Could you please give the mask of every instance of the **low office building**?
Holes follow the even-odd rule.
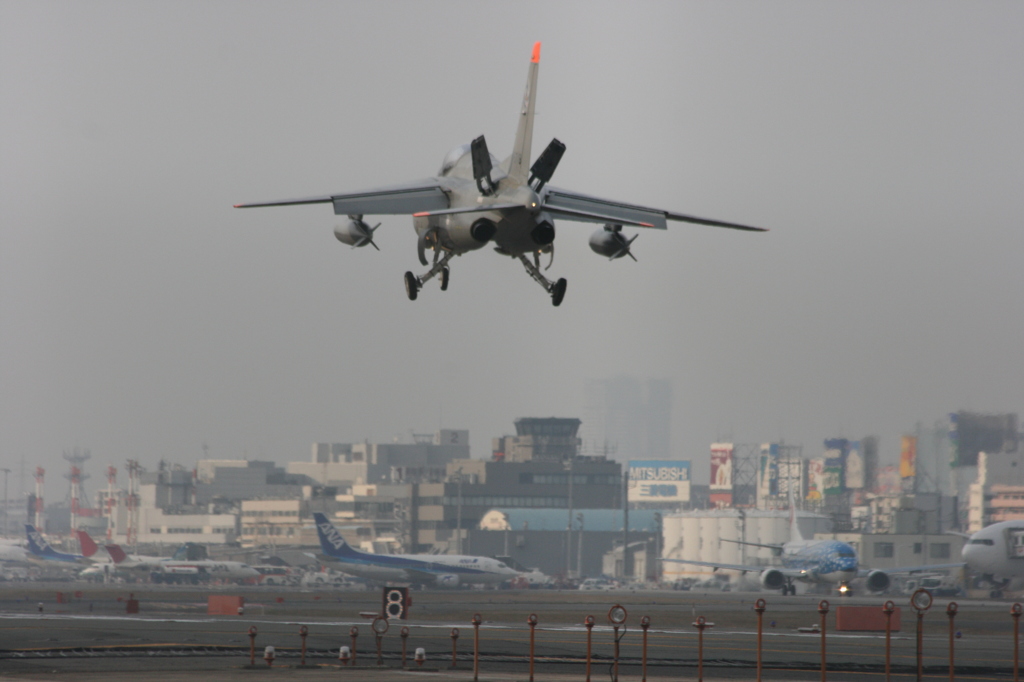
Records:
[[[442,483],[413,485],[411,504],[413,511],[414,545],[417,551],[425,551],[435,546],[451,552],[464,553],[467,547],[464,543],[470,528],[475,528],[486,513],[495,508],[536,509],[555,509],[566,515],[569,509],[620,509],[623,495],[622,469],[619,463],[600,458],[576,457],[567,461],[538,459],[515,462],[503,461],[462,460],[449,463],[447,480]]]
[[[629,510],[629,534],[623,534],[624,515],[622,509],[573,509],[571,528],[568,509],[536,509],[498,508],[487,511],[476,528],[468,532],[463,549],[478,555],[511,557],[516,564],[539,569],[547,575],[580,578],[608,575],[614,577],[622,577],[621,545],[625,538],[630,544],[630,566],[640,570],[633,574],[647,578],[651,570],[656,571],[656,563],[634,555],[645,550],[656,556],[660,545],[660,513],[652,510]],[[618,546],[619,563],[607,571],[604,562],[607,554]]]
[[[313,443],[311,460],[307,462],[292,462],[287,465],[287,473],[294,475],[301,475],[315,485],[336,487],[340,493],[354,485],[396,484],[419,482],[437,482],[445,480],[446,464],[456,459],[466,459],[470,456],[468,430],[443,429],[430,436],[414,436],[414,443],[357,443],[351,444]]]
[[[883,569],[954,563],[959,561],[966,537],[947,534],[900,534],[894,533],[876,534],[854,533],[818,533],[813,536],[817,539],[835,539],[849,544],[857,551],[861,568]]]

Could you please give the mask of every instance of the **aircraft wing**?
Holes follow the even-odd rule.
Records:
[[[809,570],[789,568],[778,566],[764,566],[729,564],[725,563],[663,558],[662,561],[710,567],[717,569],[722,569],[760,573],[768,569],[776,570],[783,574],[785,577],[795,579],[806,579],[813,574]]]
[[[548,186],[544,194],[543,204],[545,209],[558,214],[562,219],[589,222],[608,222],[612,220],[618,220],[625,224],[667,229],[667,220],[672,220],[747,231],[768,231],[761,228],[678,213],[601,198]]]
[[[663,558],[662,562],[670,562],[710,567],[717,569],[722,569],[735,570],[745,572],[759,572],[763,571],[765,567],[760,566],[742,565],[731,564],[715,562],[709,562],[690,560]]]
[[[300,205],[323,203],[332,203],[336,215],[409,214],[446,209],[450,207],[449,198],[436,178],[349,193],[302,198],[237,204],[235,208]]]

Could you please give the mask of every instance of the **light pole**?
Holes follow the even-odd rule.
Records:
[[[566,550],[566,578],[571,577],[571,549],[572,531],[573,509],[573,458],[570,457],[567,464],[568,470],[568,516],[567,527]]]
[[[462,549],[461,529],[462,511],[462,480],[463,478],[461,466],[456,472],[457,480],[457,527],[456,550],[456,555],[461,555]]]
[[[577,577],[582,578],[582,557],[583,543],[584,521],[584,516],[582,513],[578,513],[576,517],[579,523],[578,528],[577,568]]]
[[[5,468],[0,469],[4,474],[4,535],[5,539],[9,535],[8,530],[9,507],[8,502],[8,476],[11,469]]]

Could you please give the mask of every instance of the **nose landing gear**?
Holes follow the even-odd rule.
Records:
[[[404,279],[406,291],[409,300],[416,300],[419,292],[424,283],[440,273],[440,287],[442,291],[446,291],[448,287],[450,276],[450,268],[446,265],[456,253],[449,251],[441,258],[437,260],[431,270],[421,276],[415,276],[412,272],[408,271],[404,274]]]

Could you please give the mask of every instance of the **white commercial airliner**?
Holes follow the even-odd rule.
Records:
[[[196,556],[195,545],[188,542],[179,548],[171,558],[128,554],[118,545],[104,545],[110,557],[108,563],[96,560],[94,565],[78,573],[83,577],[108,575],[113,572],[145,574],[149,573],[153,582],[190,582],[195,583],[212,579],[239,580],[260,577],[260,572],[241,562],[212,560],[205,558],[205,548],[199,547],[201,556]],[[84,531],[77,531],[83,554],[95,553],[97,548],[94,542]]]
[[[313,513],[324,558],[338,563],[334,568],[353,575],[382,582],[403,582],[450,587],[455,587],[461,583],[476,584],[498,584],[518,576],[519,572],[494,558],[459,555],[385,555],[362,552],[351,547],[323,513]]]
[[[963,563],[939,564],[888,569],[866,569],[859,566],[857,553],[850,544],[835,540],[808,540],[803,538],[796,521],[794,501],[790,496],[790,541],[779,545],[742,542],[737,543],[770,548],[781,557],[782,567],[770,567],[663,558],[664,561],[749,572],[759,572],[762,587],[770,590],[781,589],[783,595],[796,593],[795,581],[811,583],[835,585],[840,594],[851,595],[850,582],[856,578],[864,578],[867,589],[872,592],[884,592],[891,584],[890,575],[915,573],[930,570],[961,568]]]
[[[971,535],[962,550],[962,556],[969,569],[987,579],[997,586],[1007,587],[1012,579],[1024,578],[1024,520],[1011,520],[991,525]]]

